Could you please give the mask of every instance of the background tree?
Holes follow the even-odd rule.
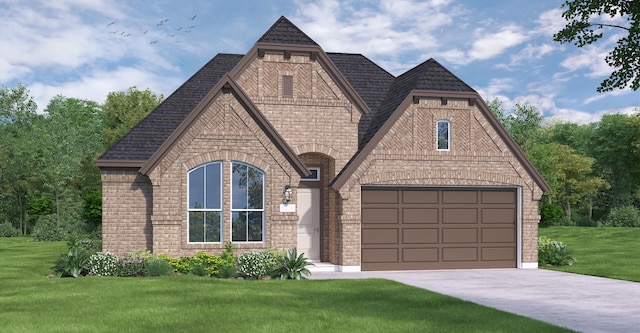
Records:
[[[80,194],[84,192],[85,178],[93,176],[94,172],[83,170],[85,161],[90,161],[102,147],[101,137],[102,133],[101,110],[96,102],[60,96],[55,96],[49,103],[45,110],[46,118],[38,132],[39,146],[43,148],[41,156],[43,168],[39,174],[45,189],[50,190],[55,202],[56,225],[59,229],[61,221],[61,203],[64,202],[68,205],[82,207]],[[67,196],[66,200],[61,200],[62,195]]]
[[[29,192],[33,182],[35,161],[37,154],[33,149],[34,145],[32,136],[34,124],[42,119],[36,114],[37,106],[26,87],[18,84],[15,88],[9,88],[3,85],[0,89],[0,223],[10,223],[15,227],[19,228],[23,234],[28,232],[28,202]]]
[[[126,134],[129,130],[143,119],[148,114],[160,104],[164,98],[162,94],[156,94],[148,89],[141,91],[135,87],[131,87],[125,92],[110,92],[107,97],[105,102],[102,107],[104,118],[104,129],[103,134],[104,148],[107,149]]]
[[[554,40],[563,43],[573,43],[579,47],[591,44],[601,39],[606,31],[624,32],[626,36],[621,37],[612,51],[605,57],[605,61],[614,69],[611,75],[601,83],[597,89],[598,93],[620,88],[630,87],[634,90],[640,89],[640,24],[638,20],[640,13],[640,1],[632,0],[568,0],[561,6],[564,10],[561,16],[567,20],[566,26],[554,35]],[[620,20],[612,21],[614,17],[620,17]]]
[[[634,199],[634,194],[639,187],[640,173],[637,167],[640,162],[640,152],[636,144],[640,138],[640,123],[635,121],[629,116],[621,114],[603,115],[600,122],[595,124],[592,136],[589,141],[589,155],[595,159],[594,170],[611,185],[609,204],[613,207],[631,204]]]

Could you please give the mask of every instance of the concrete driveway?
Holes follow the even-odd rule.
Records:
[[[398,271],[344,273],[342,272],[314,272],[310,279],[373,278],[383,278],[458,298],[505,311],[536,319],[581,332],[640,332],[640,283],[631,282],[567,273],[538,269],[481,269],[477,270]]]

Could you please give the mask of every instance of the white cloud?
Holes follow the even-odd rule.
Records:
[[[562,16],[563,10],[559,8],[555,8],[544,12],[539,15],[536,22],[537,24],[536,28],[534,29],[534,33],[543,35],[550,38],[556,33],[561,30],[565,26],[567,22]]]
[[[379,56],[391,56],[400,50],[404,53],[419,50],[434,49],[440,44],[433,31],[454,22],[452,16],[445,10],[451,1],[440,0],[428,1],[415,1],[403,0],[399,1],[374,3],[363,1],[344,3],[336,1],[324,1],[320,2],[302,1],[297,2],[299,8],[295,20],[297,25],[326,50],[331,51],[362,53],[372,57]]]
[[[526,35],[522,33],[520,27],[514,25],[510,25],[502,28],[497,32],[486,34],[484,31],[480,30],[475,33],[480,37],[472,43],[472,48],[469,52],[470,61],[477,60],[484,60],[492,58],[502,53],[509,48],[520,44],[527,39]]]

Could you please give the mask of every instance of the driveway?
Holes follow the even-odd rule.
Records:
[[[540,269],[482,269],[476,270],[395,271],[345,273],[341,272],[314,272],[310,279],[373,278],[383,278],[458,298],[505,311],[536,319],[581,332],[640,332],[640,283],[623,281]]]

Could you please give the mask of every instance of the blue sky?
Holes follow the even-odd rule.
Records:
[[[615,43],[618,31],[609,31],[599,43],[582,49],[553,42],[552,35],[564,26],[560,6],[563,1],[497,0],[433,0],[423,1],[401,0],[321,1],[293,0],[271,1],[229,1],[55,0],[0,0],[0,85],[12,87],[19,83],[27,85],[41,111],[53,96],[60,95],[103,102],[108,92],[125,90],[129,87],[147,88],[167,96],[217,53],[245,53],[280,16],[284,15],[317,42],[327,52],[362,53],[396,76],[430,58],[434,58],[475,89],[486,101],[498,96],[508,109],[517,102],[535,105],[548,119],[553,117],[580,123],[596,121],[605,113],[631,113],[640,106],[640,92],[620,90],[602,94],[596,92],[597,85],[612,72],[603,59]]]

